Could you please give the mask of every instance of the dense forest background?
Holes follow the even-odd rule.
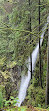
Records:
[[[16,98],[18,95],[20,84],[21,76],[24,75],[22,74],[27,75],[27,68],[25,62],[29,56],[35,48],[37,44],[39,41],[39,36],[40,36],[42,32],[42,28],[43,28],[45,23],[47,22],[47,18],[49,13],[49,0],[41,0],[40,3],[40,33],[39,30],[39,1],[37,0],[30,0],[30,6],[29,4],[29,0],[0,0],[0,108],[5,107],[9,107],[9,101],[10,97],[12,98]],[[43,42],[41,48],[41,73],[42,87],[40,86],[39,71],[39,55],[36,62],[36,66],[32,74],[32,78],[30,82],[29,86],[27,90],[27,94],[25,99],[23,103],[22,102],[22,106],[27,106],[31,105],[35,107],[39,107],[46,108],[45,102],[46,98],[46,84],[47,66],[47,56],[48,38],[48,31],[47,29],[43,38]],[[31,32],[30,29],[30,16],[31,18]],[[49,106],[48,104],[47,108]],[[13,104],[12,102],[11,104]]]

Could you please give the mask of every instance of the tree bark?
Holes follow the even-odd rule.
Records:
[[[39,81],[41,88],[42,86],[42,77],[41,64],[41,52],[40,39],[40,0],[39,1]]]
[[[31,1],[29,0],[29,9],[30,13],[29,18],[29,27],[30,33],[32,31],[31,26]],[[31,80],[32,78],[32,54],[30,54],[31,64]],[[31,40],[31,33],[30,35],[30,42]],[[30,43],[31,45],[31,42]]]
[[[49,27],[48,28],[48,42],[47,55],[47,71],[46,84],[46,106],[49,105]],[[49,26],[49,15],[47,19],[48,25]]]

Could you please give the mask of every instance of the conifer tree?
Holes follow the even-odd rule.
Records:
[[[48,42],[47,55],[47,72],[46,85],[46,105],[49,105],[49,27],[48,28]],[[49,26],[49,15],[47,19],[48,25]]]
[[[31,1],[32,0],[29,0],[29,9],[30,13],[29,20],[29,29],[31,33]],[[31,80],[32,78],[32,54],[30,54],[31,66]],[[31,34],[30,35],[30,42],[31,40]]]
[[[40,0],[39,1],[39,76],[40,80],[39,78],[40,82],[40,86],[42,87],[42,81],[41,74],[42,76],[41,67],[41,52],[40,39]]]

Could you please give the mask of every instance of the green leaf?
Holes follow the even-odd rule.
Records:
[[[13,100],[15,98],[12,96],[9,97]]]
[[[41,108],[41,106],[42,105],[38,104],[38,107]]]

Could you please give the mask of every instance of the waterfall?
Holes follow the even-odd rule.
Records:
[[[28,63],[29,64],[26,63],[27,68],[28,66],[28,75],[26,76],[23,75],[21,79],[20,89],[19,92],[18,97],[19,99],[17,103],[16,104],[19,108],[20,106],[24,100],[25,98],[27,89],[31,78],[31,63],[30,56],[27,61]],[[38,43],[35,49],[32,53],[32,73],[35,67],[37,57],[39,50],[39,43]],[[44,29],[43,27],[41,37],[40,41],[40,45],[42,45],[43,39],[43,37],[45,33],[46,27],[47,29],[47,24],[45,24]]]

